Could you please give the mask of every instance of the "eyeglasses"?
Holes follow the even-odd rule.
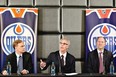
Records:
[[[60,44],[67,45],[69,44],[60,42]]]

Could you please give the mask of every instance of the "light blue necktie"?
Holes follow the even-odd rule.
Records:
[[[23,69],[23,61],[22,56],[19,56],[18,66],[17,73],[20,74]]]

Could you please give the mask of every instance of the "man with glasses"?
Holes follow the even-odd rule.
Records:
[[[48,66],[52,64],[52,62],[54,62],[56,69],[55,68],[56,73],[74,73],[75,71],[75,57],[69,53],[68,53],[67,49],[68,50],[70,43],[70,41],[66,38],[62,38],[61,40],[60,38],[59,46],[59,50],[55,52],[50,53],[50,54],[47,59],[46,62],[45,62],[41,60],[40,61],[40,68],[43,70],[47,69]]]

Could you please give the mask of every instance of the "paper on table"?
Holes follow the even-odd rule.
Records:
[[[65,75],[69,76],[73,75],[77,75],[77,73],[65,73]]]

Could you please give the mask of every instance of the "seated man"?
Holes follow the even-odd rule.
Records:
[[[94,50],[90,52],[89,51],[87,62],[87,69],[88,73],[102,73],[100,74],[105,73],[109,73],[111,61],[113,60],[113,57],[112,52],[109,51],[104,48],[106,44],[106,41],[104,37],[98,37],[96,42],[97,48]]]
[[[50,53],[50,54],[47,59],[46,62],[42,62],[44,61],[40,60],[40,68],[44,70],[47,69],[48,66],[52,64],[52,62],[54,62],[56,69],[56,71],[55,69],[56,73],[62,73],[60,72],[65,73],[71,73],[75,72],[75,57],[69,53],[68,53],[67,49],[68,50],[70,43],[70,41],[68,39],[64,38],[63,37],[60,41],[59,46],[59,50],[55,52]]]
[[[6,59],[6,63],[4,68],[2,72],[3,75],[7,75],[8,74],[6,70],[6,66],[9,61],[11,65],[11,73],[25,74],[32,73],[33,69],[32,58],[31,59],[31,54],[27,52],[25,52],[25,46],[23,41],[21,40],[15,40],[13,43],[13,47],[15,51],[16,52],[11,53],[13,54],[8,55]],[[21,63],[23,64],[19,64],[19,63]],[[20,67],[19,65],[20,65],[22,66]]]

